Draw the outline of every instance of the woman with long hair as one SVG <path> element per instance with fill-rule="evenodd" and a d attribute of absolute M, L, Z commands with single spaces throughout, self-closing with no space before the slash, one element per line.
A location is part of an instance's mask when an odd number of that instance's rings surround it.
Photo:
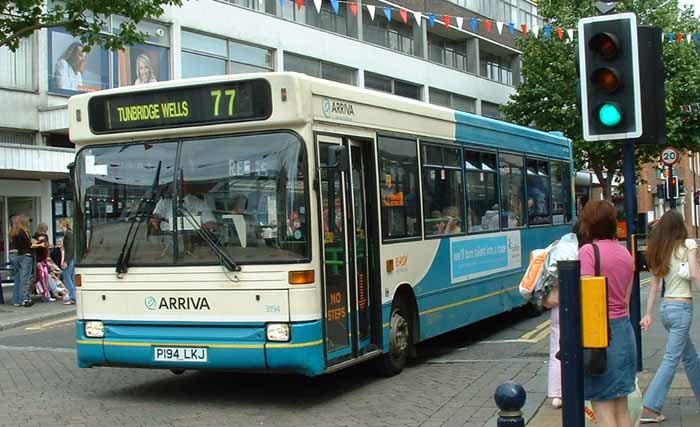
<path fill-rule="evenodd" d="M 68 305 L 76 303 L 76 288 L 74 278 L 75 271 L 74 248 L 74 239 L 71 220 L 67 218 L 65 218 L 59 223 L 64 232 L 63 242 L 64 254 L 63 264 L 60 266 L 63 270 L 63 281 L 70 295 L 69 299 L 65 300 L 64 304 Z"/>
<path fill-rule="evenodd" d="M 700 404 L 700 360 L 690 336 L 690 329 L 693 315 L 691 283 L 697 286 L 700 278 L 697 262 L 697 243 L 693 240 L 687 239 L 688 235 L 683 217 L 674 209 L 665 213 L 653 228 L 648 241 L 647 260 L 653 276 L 648 298 L 646 312 L 640 323 L 643 330 L 647 332 L 653 321 L 652 314 L 662 282 L 665 286 L 660 307 L 661 321 L 668 334 L 665 354 L 654 378 L 647 389 L 644 401 L 644 412 L 642 421 L 651 422 L 660 422 L 666 419 L 661 413 L 679 362 L 683 361 L 687 377 L 697 400 Z M 680 277 L 681 263 L 687 263 L 689 268 L 689 278 Z"/>
<path fill-rule="evenodd" d="M 145 54 L 141 54 L 137 56 L 136 61 L 137 78 L 134 83 L 134 85 L 157 82 L 155 71 L 151 63 L 149 56 Z"/>
<path fill-rule="evenodd" d="M 617 224 L 615 207 L 609 201 L 588 201 L 582 212 L 580 220 L 580 233 L 584 241 L 591 242 L 582 246 L 579 252 L 581 277 L 599 275 L 607 277 L 608 285 L 608 299 L 607 308 L 609 321 L 610 343 L 606 351 L 607 365 L 606 372 L 601 375 L 584 375 L 584 398 L 590 400 L 597 418 L 604 427 L 632 427 L 632 421 L 628 406 L 627 396 L 635 390 L 636 368 L 636 342 L 629 316 L 629 305 L 632 287 L 633 271 L 633 259 L 629 252 L 616 239 Z"/>
<path fill-rule="evenodd" d="M 11 244 L 17 251 L 15 263 L 17 269 L 16 273 L 19 277 L 19 292 L 21 301 L 20 305 L 23 307 L 29 307 L 33 304 L 29 295 L 29 283 L 31 279 L 33 259 L 32 254 L 32 243 L 29 231 L 29 227 L 28 218 L 24 215 L 17 215 L 15 219 L 10 232 Z"/>

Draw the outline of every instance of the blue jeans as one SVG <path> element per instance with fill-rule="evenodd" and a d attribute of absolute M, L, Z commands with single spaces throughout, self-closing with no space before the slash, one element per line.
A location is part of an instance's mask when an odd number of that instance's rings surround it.
<path fill-rule="evenodd" d="M 670 301 L 666 300 L 661 303 L 661 320 L 669 335 L 666 347 L 666 352 L 654 378 L 647 390 L 644 400 L 644 406 L 660 414 L 663 407 L 674 377 L 676 369 L 682 358 L 688 380 L 695 394 L 696 399 L 700 404 L 700 360 L 689 334 L 693 315 L 692 304 L 680 301 Z"/>
<path fill-rule="evenodd" d="M 19 282 L 19 288 L 17 288 L 18 292 L 15 293 L 20 296 L 22 301 L 30 301 L 29 288 L 29 284 L 31 280 L 33 269 L 33 257 L 28 255 L 19 255 L 15 257 L 16 268 L 16 272 Z"/>
<path fill-rule="evenodd" d="M 63 271 L 63 275 L 62 275 L 65 286 L 69 292 L 71 301 L 76 303 L 76 288 L 74 279 L 75 269 L 75 261 L 73 260 L 68 263 L 67 268 Z"/>
<path fill-rule="evenodd" d="M 14 288 L 14 293 L 13 297 L 14 301 L 15 306 L 21 303 L 20 295 L 21 291 L 19 268 L 17 264 L 17 255 L 14 253 L 10 253 L 10 264 L 13 268 Z"/>

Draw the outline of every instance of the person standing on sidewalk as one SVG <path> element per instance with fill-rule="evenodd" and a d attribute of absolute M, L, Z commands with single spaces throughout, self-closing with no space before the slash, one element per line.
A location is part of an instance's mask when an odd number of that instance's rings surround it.
<path fill-rule="evenodd" d="M 21 284 L 19 271 L 19 267 L 17 263 L 17 259 L 18 253 L 17 248 L 14 246 L 15 240 L 11 239 L 9 247 L 9 256 L 10 264 L 13 269 L 14 289 L 14 293 L 13 297 L 14 301 L 13 305 L 17 307 L 21 305 Z M 10 224 L 11 231 L 16 225 L 17 215 L 12 215 L 10 219 Z"/>
<path fill-rule="evenodd" d="M 75 271 L 74 248 L 74 238 L 70 219 L 65 218 L 61 221 L 60 225 L 64 232 L 63 243 L 64 254 L 63 263 L 61 267 L 63 270 L 63 281 L 70 295 L 70 299 L 65 301 L 64 304 L 68 305 L 76 303 L 76 288 L 74 278 Z"/>
<path fill-rule="evenodd" d="M 588 201 L 581 214 L 581 232 L 583 239 L 591 243 L 582 246 L 579 253 L 581 276 L 596 276 L 597 264 L 601 275 L 607 277 L 608 287 L 608 312 L 610 335 L 610 344 L 606 351 L 607 369 L 603 375 L 584 375 L 584 397 L 592 403 L 593 409 L 602 426 L 611 427 L 632 427 L 632 421 L 628 406 L 628 395 L 635 390 L 636 368 L 636 345 L 634 333 L 629 317 L 629 305 L 632 288 L 633 274 L 633 259 L 629 252 L 616 239 L 617 224 L 615 208 L 611 202 L 603 201 Z"/>
<path fill-rule="evenodd" d="M 697 400 L 700 404 L 700 359 L 689 334 L 693 316 L 691 286 L 692 281 L 697 288 L 700 277 L 697 261 L 697 245 L 695 241 L 687 238 L 688 234 L 683 218 L 677 211 L 672 210 L 665 213 L 649 235 L 647 258 L 653 276 L 648 298 L 646 312 L 640 323 L 642 329 L 647 332 L 653 321 L 652 315 L 659 290 L 663 280 L 665 287 L 660 308 L 661 321 L 668 334 L 665 354 L 654 378 L 648 388 L 643 402 L 644 410 L 642 422 L 661 422 L 666 419 L 661 413 L 679 362 L 683 361 L 687 377 Z M 687 263 L 690 278 L 684 278 L 680 272 L 682 263 Z"/>
<path fill-rule="evenodd" d="M 17 250 L 17 254 L 15 258 L 16 271 L 15 273 L 19 278 L 19 289 L 15 291 L 21 298 L 20 306 L 29 307 L 33 305 L 29 293 L 29 285 L 33 271 L 32 266 L 33 262 L 32 251 L 32 243 L 29 231 L 28 218 L 23 215 L 17 215 L 15 219 L 10 232 L 11 246 Z"/>

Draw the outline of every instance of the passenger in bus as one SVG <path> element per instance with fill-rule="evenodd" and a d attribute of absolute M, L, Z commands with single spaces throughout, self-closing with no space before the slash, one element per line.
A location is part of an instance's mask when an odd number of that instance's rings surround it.
<path fill-rule="evenodd" d="M 481 231 L 498 230 L 499 226 L 499 204 L 494 204 L 490 209 L 486 211 L 484 215 L 481 219 Z"/>
<path fill-rule="evenodd" d="M 461 219 L 458 207 L 450 206 L 445 208 L 443 212 L 443 217 L 447 217 L 444 234 L 458 234 L 462 232 L 461 225 Z"/>
<path fill-rule="evenodd" d="M 433 210 L 431 213 L 432 224 L 431 225 L 432 231 L 428 234 L 435 235 L 441 235 L 445 233 L 446 223 L 443 219 L 442 211 L 438 210 Z"/>
<path fill-rule="evenodd" d="M 186 212 L 179 212 L 178 216 L 182 217 L 182 222 L 183 228 L 192 228 L 191 221 L 198 222 L 197 226 L 204 227 L 213 232 L 216 228 L 216 219 L 214 215 L 205 200 L 194 194 L 191 184 L 183 184 L 182 188 L 184 195 L 182 198 L 182 206 Z M 172 231 L 173 198 L 163 198 L 157 204 L 154 210 L 150 221 L 155 230 L 163 232 L 167 232 Z M 191 218 L 190 214 L 196 218 Z"/>
<path fill-rule="evenodd" d="M 232 216 L 231 214 L 235 232 L 234 244 L 243 248 L 255 246 L 264 245 L 264 241 L 257 235 L 255 222 L 247 212 L 248 204 L 248 198 L 244 195 L 239 195 L 233 198 Z"/>

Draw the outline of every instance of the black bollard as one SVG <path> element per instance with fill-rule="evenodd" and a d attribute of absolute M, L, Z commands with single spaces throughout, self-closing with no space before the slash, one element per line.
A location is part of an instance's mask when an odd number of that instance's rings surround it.
<path fill-rule="evenodd" d="M 525 403 L 526 399 L 526 393 L 523 387 L 518 383 L 511 381 L 507 381 L 497 387 L 494 397 L 496 404 L 500 410 L 497 422 L 497 427 L 524 427 L 525 425 L 521 410 Z"/>

